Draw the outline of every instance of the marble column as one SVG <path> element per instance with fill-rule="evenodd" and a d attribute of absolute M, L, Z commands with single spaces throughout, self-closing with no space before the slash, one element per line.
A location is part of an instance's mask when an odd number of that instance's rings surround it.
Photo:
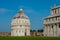
<path fill-rule="evenodd" d="M 48 33 L 47 31 L 49 37 L 50 31 L 50 25 L 48 25 L 47 29 Z"/>
<path fill-rule="evenodd" d="M 58 33 L 59 23 L 57 23 L 56 32 L 56 36 L 58 36 Z"/>
<path fill-rule="evenodd" d="M 59 9 L 59 15 L 60 13 L 60 7 Z"/>
<path fill-rule="evenodd" d="M 53 11 L 52 10 L 50 11 L 51 15 L 53 15 Z"/>
<path fill-rule="evenodd" d="M 52 29 L 53 24 L 50 24 L 50 36 L 53 36 L 53 27 Z"/>
<path fill-rule="evenodd" d="M 60 32 L 59 23 L 57 25 L 57 36 L 60 36 Z"/>
<path fill-rule="evenodd" d="M 44 31 L 43 34 L 45 37 L 45 25 L 43 25 L 44 27 L 43 26 Z"/>
<path fill-rule="evenodd" d="M 56 13 L 58 14 L 58 10 L 60 9 L 56 9 Z"/>
<path fill-rule="evenodd" d="M 45 24 L 44 27 L 44 36 L 48 36 L 47 35 L 46 31 L 47 32 L 46 30 L 47 26 Z"/>
<path fill-rule="evenodd" d="M 54 31 L 53 29 L 54 32 L 54 36 L 56 36 L 56 29 L 57 25 L 55 23 L 53 27 Z"/>

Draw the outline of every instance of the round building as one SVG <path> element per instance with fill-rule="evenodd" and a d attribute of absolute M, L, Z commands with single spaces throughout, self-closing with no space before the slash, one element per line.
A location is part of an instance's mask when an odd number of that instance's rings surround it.
<path fill-rule="evenodd" d="M 11 28 L 11 36 L 30 36 L 30 22 L 29 18 L 25 15 L 22 9 L 20 9 L 17 15 L 12 19 Z"/>

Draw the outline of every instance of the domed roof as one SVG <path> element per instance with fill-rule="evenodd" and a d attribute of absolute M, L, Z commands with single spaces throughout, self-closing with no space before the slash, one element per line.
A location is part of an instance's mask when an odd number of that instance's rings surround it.
<path fill-rule="evenodd" d="M 14 19 L 19 18 L 28 19 L 28 17 L 23 13 L 23 9 L 20 9 L 18 13 L 14 18 Z"/>

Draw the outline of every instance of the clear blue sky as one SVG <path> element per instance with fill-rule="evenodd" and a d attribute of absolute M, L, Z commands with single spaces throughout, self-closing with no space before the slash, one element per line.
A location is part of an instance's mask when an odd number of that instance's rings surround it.
<path fill-rule="evenodd" d="M 31 29 L 36 29 L 36 30 L 44 28 L 43 27 L 43 18 L 44 18 L 50 15 L 50 7 L 54 6 L 54 4 L 60 5 L 60 0 L 0 0 L 0 32 L 10 32 L 11 31 L 10 27 L 11 29 L 11 22 L 14 16 L 15 15 L 16 15 L 19 9 L 22 8 L 23 8 L 25 14 L 29 17 L 31 24 Z"/>

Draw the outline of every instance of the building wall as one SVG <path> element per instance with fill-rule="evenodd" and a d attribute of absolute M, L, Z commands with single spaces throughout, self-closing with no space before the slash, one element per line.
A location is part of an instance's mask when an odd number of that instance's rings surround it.
<path fill-rule="evenodd" d="M 0 36 L 9 36 L 14 35 L 12 36 L 17 36 L 17 35 L 17 32 L 16 34 L 12 33 L 11 35 L 11 32 L 0 32 Z M 30 35 L 28 32 L 28 36 L 43 36 L 43 32 L 30 32 Z M 20 32 L 20 34 L 18 36 L 22 36 Z M 24 34 L 23 35 L 24 37 Z"/>
<path fill-rule="evenodd" d="M 43 32 L 30 32 L 30 36 L 43 36 Z"/>
<path fill-rule="evenodd" d="M 11 36 L 11 33 L 9 32 L 0 32 L 0 36 Z"/>

